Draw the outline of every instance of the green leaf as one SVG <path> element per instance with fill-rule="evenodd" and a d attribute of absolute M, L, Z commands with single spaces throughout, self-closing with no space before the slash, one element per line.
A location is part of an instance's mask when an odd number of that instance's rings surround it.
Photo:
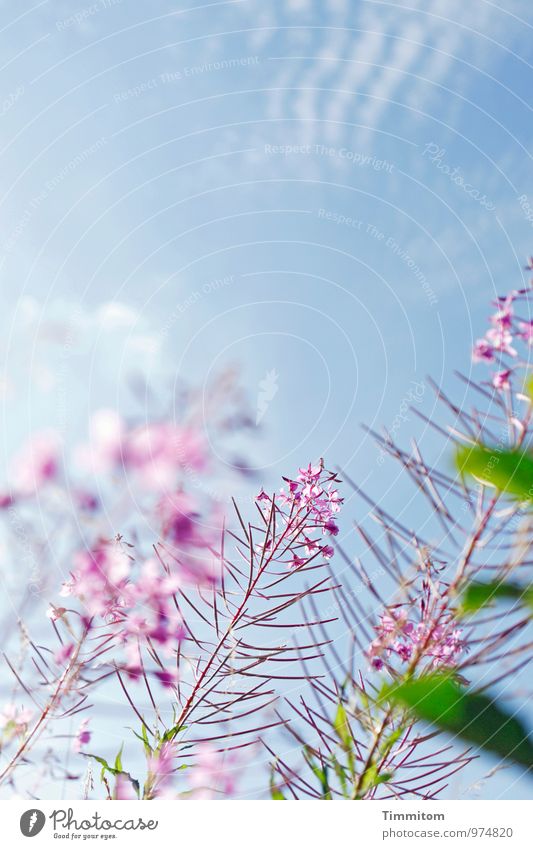
<path fill-rule="evenodd" d="M 533 587 L 529 586 L 521 586 L 513 583 L 497 582 L 472 582 L 466 588 L 463 594 L 460 611 L 461 614 L 472 613 L 502 598 L 507 599 L 519 600 L 525 605 L 533 609 Z"/>
<path fill-rule="evenodd" d="M 286 798 L 281 791 L 277 785 L 276 782 L 275 766 L 273 764 L 271 767 L 269 786 L 270 788 L 270 795 L 272 800 L 286 800 Z M 277 764 L 278 760 L 277 757 L 275 763 Z"/>
<path fill-rule="evenodd" d="M 105 774 L 108 773 L 113 776 L 116 777 L 120 775 L 124 776 L 133 786 L 137 795 L 139 795 L 140 787 L 139 781 L 135 779 L 128 773 L 121 768 L 112 767 L 109 765 L 105 758 L 89 753 L 82 753 L 85 757 L 92 758 L 102 766 L 101 775 L 101 780 L 105 779 Z M 117 757 L 121 762 L 121 757 L 122 747 Z"/>
<path fill-rule="evenodd" d="M 81 753 L 87 757 L 92 758 L 102 766 L 101 777 L 102 778 L 104 777 L 106 772 L 108 772 L 114 776 L 117 772 L 113 767 L 110 767 L 105 758 L 89 753 Z"/>
<path fill-rule="evenodd" d="M 152 754 L 152 748 L 149 743 L 146 736 L 142 736 L 132 729 L 134 736 L 138 739 L 143 743 L 146 755 L 149 756 Z"/>
<path fill-rule="evenodd" d="M 382 758 L 387 757 L 390 753 L 392 749 L 401 737 L 405 731 L 404 727 L 400 727 L 395 729 L 391 734 L 382 741 L 379 747 L 380 753 Z"/>
<path fill-rule="evenodd" d="M 123 744 L 122 744 L 120 749 L 116 756 L 115 760 L 114 767 L 118 772 L 122 772 L 122 760 Z"/>
<path fill-rule="evenodd" d="M 283 794 L 279 789 L 274 786 L 271 786 L 271 792 L 270 790 L 271 799 L 274 800 L 286 800 L 285 796 Z"/>
<path fill-rule="evenodd" d="M 349 788 L 347 778 L 348 771 L 346 769 L 337 759 L 333 753 L 330 756 L 333 766 L 336 775 L 340 783 L 343 794 L 347 799 L 349 796 Z"/>
<path fill-rule="evenodd" d="M 480 445 L 462 447 L 456 451 L 456 463 L 460 473 L 470 475 L 483 483 L 496 487 L 500 491 L 508 493 L 520 501 L 533 501 L 533 457 L 527 452 L 516 450 L 501 450 L 493 449 Z"/>
<path fill-rule="evenodd" d="M 170 728 L 165 731 L 161 738 L 161 742 L 166 742 L 171 741 L 182 731 L 186 729 L 186 726 L 179 726 L 177 725 Z"/>
<path fill-rule="evenodd" d="M 387 772 L 379 773 L 378 767 L 375 763 L 366 770 L 362 780 L 361 791 L 364 793 L 374 787 L 387 782 L 393 778 L 393 773 Z"/>
<path fill-rule="evenodd" d="M 350 730 L 347 713 L 341 701 L 338 706 L 335 718 L 333 724 L 337 734 L 343 745 L 346 751 L 351 751 L 353 747 L 353 739 Z"/>
<path fill-rule="evenodd" d="M 331 800 L 332 798 L 329 783 L 327 766 L 319 767 L 313 757 L 311 751 L 308 747 L 304 747 L 303 752 L 305 759 L 311 769 L 320 782 L 324 800 Z"/>
<path fill-rule="evenodd" d="M 398 703 L 410 709 L 419 719 L 430 722 L 442 730 L 461 738 L 478 747 L 529 769 L 533 767 L 533 747 L 527 731 L 520 720 L 506 713 L 495 701 L 482 694 L 469 692 L 455 681 L 451 674 L 437 673 L 408 680 L 400 684 L 386 685 L 379 699 Z"/>

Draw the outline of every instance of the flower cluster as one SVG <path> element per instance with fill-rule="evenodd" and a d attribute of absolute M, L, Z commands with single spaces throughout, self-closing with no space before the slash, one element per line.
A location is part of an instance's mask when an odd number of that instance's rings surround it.
<path fill-rule="evenodd" d="M 300 553 L 292 552 L 291 567 L 298 568 L 306 564 L 309 558 L 319 554 L 329 559 L 334 555 L 333 546 L 323 542 L 324 535 L 337 536 L 339 529 L 334 516 L 340 512 L 343 501 L 334 485 L 337 481 L 336 476 L 325 470 L 322 462 L 315 466 L 310 463 L 307 468 L 300 468 L 296 479 L 284 478 L 286 484 L 275 498 L 276 505 L 283 509 L 282 515 L 288 530 L 302 528 L 301 539 L 299 549 Z M 257 497 L 258 503 L 264 502 L 272 503 L 271 497 L 262 489 Z M 314 537 L 316 531 L 320 536 Z"/>
<path fill-rule="evenodd" d="M 179 490 L 163 494 L 156 505 L 156 512 L 162 537 L 168 544 L 175 555 L 176 567 L 185 582 L 199 586 L 212 586 L 218 581 L 219 561 L 216 551 L 224 519 L 218 513 L 217 504 L 212 504 L 209 513 L 204 509 L 203 514 L 197 499 L 183 490 Z"/>
<path fill-rule="evenodd" d="M 395 656 L 402 662 L 407 663 L 415 656 L 431 658 L 433 667 L 445 667 L 454 665 L 464 646 L 461 629 L 456 628 L 451 620 L 445 624 L 426 621 L 413 622 L 409 619 L 407 611 L 403 608 L 388 610 L 382 614 L 376 630 L 377 638 L 371 643 L 368 652 L 373 667 L 378 670 L 384 667 L 384 658 L 390 659 Z"/>
<path fill-rule="evenodd" d="M 498 370 L 492 374 L 492 384 L 498 390 L 506 390 L 510 388 L 510 381 L 513 373 L 517 368 L 527 366 L 529 359 L 528 354 L 525 360 L 519 356 L 518 344 L 525 344 L 529 350 L 533 343 L 533 320 L 527 316 L 522 316 L 516 312 L 520 303 L 528 307 L 532 289 L 522 290 L 514 290 L 505 296 L 499 296 L 494 303 L 495 311 L 490 317 L 490 327 L 482 339 L 478 339 L 474 346 L 472 356 L 474 362 L 484 362 L 498 365 Z"/>
<path fill-rule="evenodd" d="M 134 473 L 139 484 L 148 491 L 168 490 L 174 488 L 179 472 L 185 468 L 195 472 L 205 471 L 208 464 L 207 446 L 198 431 L 188 426 L 177 425 L 169 421 L 147 423 L 140 426 L 130 426 L 116 411 L 103 409 L 93 414 L 89 429 L 89 442 L 77 448 L 77 459 L 81 466 L 97 474 L 107 473 L 116 469 L 128 470 Z"/>
<path fill-rule="evenodd" d="M 96 627 L 100 620 L 112 628 L 112 632 L 119 642 L 125 646 L 126 662 L 123 668 L 133 678 L 138 677 L 142 670 L 139 648 L 140 641 L 150 641 L 165 649 L 172 649 L 184 636 L 184 627 L 180 616 L 173 602 L 174 595 L 182 584 L 181 576 L 164 571 L 156 558 L 148 558 L 139 569 L 130 555 L 125 552 L 119 544 L 114 546 L 104 543 L 92 550 L 79 552 L 76 556 L 75 568 L 69 581 L 64 582 L 61 596 L 74 596 L 81 602 L 86 612 L 85 622 L 89 628 Z M 157 674 L 162 684 L 169 687 L 175 683 L 173 675 L 161 669 Z M 53 607 L 49 612 L 51 618 L 56 619 L 64 613 L 64 608 Z M 67 646 L 60 650 L 68 660 L 71 648 Z"/>
<path fill-rule="evenodd" d="M 74 466 L 78 471 L 78 478 L 89 473 L 94 476 L 94 489 L 101 490 L 105 474 L 121 473 L 128 476 L 128 485 L 136 486 L 136 491 L 157 497 L 175 490 L 185 473 L 192 475 L 208 470 L 210 457 L 207 444 L 199 431 L 187 425 L 179 425 L 167 420 L 139 425 L 127 423 L 116 411 L 103 409 L 96 412 L 91 419 L 89 429 L 89 441 L 75 446 L 73 452 Z M 9 489 L 0 494 L 0 508 L 7 508 L 15 502 L 30 498 L 49 485 L 66 485 L 60 474 L 64 465 L 68 465 L 68 457 L 63 455 L 64 447 L 58 432 L 47 430 L 35 435 L 24 444 L 11 463 Z M 68 481 L 68 495 L 75 506 L 84 511 L 95 511 L 99 506 L 99 498 L 84 486 L 79 486 L 76 481 Z"/>

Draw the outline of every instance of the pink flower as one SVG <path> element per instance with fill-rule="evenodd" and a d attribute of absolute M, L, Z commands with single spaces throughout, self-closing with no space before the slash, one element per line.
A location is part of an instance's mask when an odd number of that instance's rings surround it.
<path fill-rule="evenodd" d="M 530 346 L 533 344 L 533 321 L 526 322 L 519 322 L 520 333 L 519 334 L 522 339 Z"/>
<path fill-rule="evenodd" d="M 153 753 L 148 760 L 148 769 L 153 778 L 153 794 L 156 796 L 167 790 L 173 779 L 175 771 L 175 760 L 177 753 L 177 745 L 172 741 L 166 741 L 161 746 L 158 752 Z"/>
<path fill-rule="evenodd" d="M 393 644 L 393 648 L 397 653 L 402 660 L 403 661 L 407 661 L 411 658 L 412 652 L 412 645 L 399 641 Z"/>
<path fill-rule="evenodd" d="M 120 773 L 116 776 L 114 798 L 116 800 L 130 801 L 138 800 L 138 796 L 131 782 L 126 775 Z"/>
<path fill-rule="evenodd" d="M 195 764 L 191 769 L 189 779 L 194 798 L 198 799 L 227 798 L 235 794 L 236 788 L 236 776 L 239 770 L 238 758 L 235 751 L 226 752 L 219 752 L 205 744 L 199 749 Z"/>
<path fill-rule="evenodd" d="M 311 555 L 320 549 L 320 546 L 318 540 L 314 540 L 307 538 L 309 537 L 304 537 L 304 541 L 306 549 L 307 555 Z"/>
<path fill-rule="evenodd" d="M 165 494 L 160 500 L 157 506 L 157 510 L 161 525 L 163 536 L 178 546 L 182 547 L 203 546 L 203 540 L 199 531 L 199 521 L 200 515 L 195 500 L 188 494 L 183 491 L 179 491 L 171 494 Z"/>
<path fill-rule="evenodd" d="M 517 357 L 516 343 L 523 342 L 530 348 L 533 344 L 533 320 L 521 320 L 515 316 L 514 305 L 516 301 L 525 301 L 530 313 L 530 300 L 532 289 L 528 288 L 521 290 L 514 290 L 505 296 L 497 298 L 495 303 L 496 311 L 490 318 L 491 327 L 486 331 L 484 338 L 477 341 L 473 350 L 473 362 L 493 362 L 503 355 Z M 500 371 L 492 377 L 492 382 L 496 389 L 505 389 L 509 388 L 510 369 L 503 370 L 500 365 Z M 528 363 L 523 358 L 518 367 L 528 367 Z"/>
<path fill-rule="evenodd" d="M 313 484 L 320 478 L 322 471 L 322 466 L 320 465 L 313 466 L 310 462 L 307 469 L 299 468 L 298 481 L 308 484 L 309 483 Z"/>
<path fill-rule="evenodd" d="M 100 503 L 96 495 L 88 491 L 82 490 L 74 491 L 74 498 L 80 510 L 90 512 L 97 510 L 100 505 Z"/>
<path fill-rule="evenodd" d="M 75 569 L 72 573 L 71 580 L 64 583 L 61 592 L 62 596 L 74 595 L 82 601 L 91 616 L 108 617 L 112 620 L 117 618 L 120 608 L 124 607 L 124 593 L 131 568 L 131 562 L 127 555 L 117 547 L 103 544 L 90 551 L 81 551 L 76 554 L 74 560 Z"/>
<path fill-rule="evenodd" d="M 290 568 L 293 569 L 297 569 L 305 565 L 306 561 L 305 559 L 298 556 L 298 555 L 294 554 L 292 560 L 290 564 Z"/>
<path fill-rule="evenodd" d="M 295 535 L 291 542 L 291 558 L 290 565 L 292 569 L 299 569 L 308 562 L 300 554 L 301 548 L 305 548 L 308 557 L 313 557 L 318 553 L 329 560 L 335 552 L 331 545 L 321 545 L 318 539 L 314 539 L 308 535 L 316 530 L 336 536 L 339 532 L 339 528 L 332 516 L 340 511 L 343 500 L 332 484 L 337 480 L 334 474 L 326 471 L 322 461 L 314 467 L 311 463 L 305 468 L 300 468 L 296 479 L 284 478 L 288 489 L 282 488 L 275 498 L 275 506 L 288 535 L 295 530 Z M 256 545 L 256 550 L 261 553 L 269 554 L 272 550 L 274 540 L 268 539 L 264 545 Z M 270 500 L 262 488 L 256 501 Z"/>
<path fill-rule="evenodd" d="M 21 736 L 25 734 L 34 712 L 30 709 L 22 707 L 18 708 L 12 703 L 8 703 L 0 713 L 0 730 L 5 736 L 9 740 L 16 736 Z"/>
<path fill-rule="evenodd" d="M 88 729 L 89 719 L 85 719 L 81 723 L 75 736 L 72 744 L 74 752 L 80 753 L 83 748 L 90 742 L 91 738 L 91 733 Z"/>
<path fill-rule="evenodd" d="M 63 607 L 57 607 L 51 603 L 46 612 L 46 616 L 53 622 L 57 621 L 66 613 L 66 609 Z"/>
<path fill-rule="evenodd" d="M 177 426 L 170 422 L 156 422 L 129 428 L 116 411 L 105 409 L 99 411 L 92 417 L 89 430 L 89 443 L 78 448 L 78 457 L 82 466 L 96 473 L 108 472 L 118 467 L 132 471 L 138 483 L 146 489 L 157 492 L 175 489 L 178 473 L 184 469 L 193 472 L 203 471 L 207 466 L 208 450 L 204 439 L 196 429 Z"/>
<path fill-rule="evenodd" d="M 378 670 L 383 667 L 383 657 L 389 658 L 394 654 L 404 663 L 410 661 L 414 650 L 423 647 L 423 657 L 431 658 L 433 666 L 449 666 L 454 664 L 458 656 L 464 648 L 460 629 L 453 629 L 453 620 L 435 626 L 429 621 L 422 621 L 415 623 L 409 620 L 407 611 L 401 608 L 384 612 L 376 629 L 378 637 L 369 646 L 367 653 L 373 667 Z"/>
<path fill-rule="evenodd" d="M 17 455 L 13 464 L 12 474 L 14 487 L 22 494 L 29 495 L 35 492 L 44 485 L 55 479 L 58 471 L 60 447 L 60 441 L 58 435 L 51 430 L 37 435 L 30 440 Z"/>
<path fill-rule="evenodd" d="M 458 654 L 462 652 L 464 648 L 464 644 L 462 640 L 462 632 L 459 628 L 447 633 L 441 630 L 435 638 L 435 643 L 428 652 L 434 657 L 433 664 L 436 666 L 446 666 L 453 665 Z"/>
<path fill-rule="evenodd" d="M 55 653 L 53 658 L 58 665 L 62 666 L 68 661 L 72 654 L 74 650 L 74 644 L 72 643 L 62 645 Z"/>
<path fill-rule="evenodd" d="M 517 356 L 517 351 L 512 347 L 513 337 L 509 331 L 502 327 L 495 327 L 487 331 L 486 336 L 487 339 L 492 346 L 494 350 L 515 357 Z"/>
<path fill-rule="evenodd" d="M 333 519 L 328 519 L 323 526 L 324 532 L 327 532 L 333 536 L 337 536 L 339 532 L 339 529 L 336 523 Z"/>
<path fill-rule="evenodd" d="M 170 689 L 175 687 L 177 683 L 178 679 L 177 670 L 175 669 L 171 670 L 167 669 L 162 670 L 158 669 L 155 673 L 156 678 L 158 679 L 164 688 Z"/>
<path fill-rule="evenodd" d="M 212 586 L 218 581 L 219 571 L 219 562 L 215 552 L 220 539 L 221 518 L 214 513 L 208 518 L 201 517 L 195 500 L 185 492 L 179 491 L 174 493 L 163 495 L 156 506 L 163 537 L 171 543 L 176 557 L 176 568 L 185 581 L 200 586 Z"/>
<path fill-rule="evenodd" d="M 511 330 L 512 326 L 512 318 L 513 312 L 511 302 L 506 299 L 503 303 L 499 303 L 497 312 L 490 317 L 491 323 L 501 330 Z"/>
<path fill-rule="evenodd" d="M 500 390 L 503 389 L 510 389 L 510 383 L 509 379 L 512 373 L 511 369 L 500 371 L 494 374 L 492 379 L 492 383 L 495 388 Z"/>
<path fill-rule="evenodd" d="M 494 362 L 494 350 L 492 345 L 485 339 L 481 339 L 476 342 L 472 355 L 473 362 Z"/>
<path fill-rule="evenodd" d="M 124 455 L 126 464 L 136 472 L 140 482 L 150 490 L 172 490 L 176 485 L 178 472 L 183 469 L 193 472 L 203 471 L 207 465 L 207 445 L 197 431 L 190 428 L 181 428 L 167 422 L 145 425 L 129 433 Z"/>

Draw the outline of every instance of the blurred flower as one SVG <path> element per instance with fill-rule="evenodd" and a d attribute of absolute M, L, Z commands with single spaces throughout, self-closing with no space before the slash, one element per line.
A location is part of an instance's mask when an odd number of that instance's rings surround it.
<path fill-rule="evenodd" d="M 116 411 L 103 409 L 93 415 L 89 429 L 89 442 L 78 447 L 76 456 L 81 467 L 98 474 L 121 468 L 132 473 L 139 485 L 153 492 L 168 491 L 174 489 L 181 471 L 196 472 L 205 470 L 208 462 L 208 449 L 204 439 L 194 428 L 178 426 L 168 421 L 129 427 Z"/>
<path fill-rule="evenodd" d="M 90 616 L 100 616 L 112 620 L 118 618 L 120 609 L 124 606 L 124 594 L 131 567 L 131 561 L 125 553 L 116 547 L 102 544 L 92 550 L 76 552 L 74 559 L 74 568 L 70 580 L 64 583 L 61 592 L 62 596 L 74 595 L 81 600 Z"/>
<path fill-rule="evenodd" d="M 14 737 L 24 735 L 33 716 L 34 712 L 30 709 L 22 707 L 18 708 L 12 703 L 8 703 L 0 712 L 0 731 L 8 741 Z"/>
<path fill-rule="evenodd" d="M 239 760 L 236 751 L 220 752 L 206 744 L 199 748 L 195 762 L 190 771 L 189 783 L 195 799 L 227 798 L 233 796 L 236 790 L 236 776 L 239 770 Z"/>
<path fill-rule="evenodd" d="M 88 729 L 90 719 L 84 719 L 80 725 L 73 741 L 73 749 L 76 753 L 80 753 L 85 746 L 91 741 L 91 733 Z"/>
<path fill-rule="evenodd" d="M 75 648 L 73 643 L 63 645 L 55 652 L 54 657 L 55 662 L 59 665 L 64 665 L 68 660 L 72 654 Z"/>
<path fill-rule="evenodd" d="M 58 620 L 63 616 L 66 611 L 65 607 L 57 607 L 51 603 L 46 612 L 47 617 L 54 622 Z"/>
<path fill-rule="evenodd" d="M 148 769 L 152 779 L 152 795 L 156 797 L 161 796 L 169 787 L 172 782 L 175 770 L 175 760 L 177 753 L 177 745 L 172 741 L 164 741 L 158 751 L 153 753 L 148 759 Z"/>
<path fill-rule="evenodd" d="M 115 790 L 113 798 L 116 800 L 131 801 L 137 800 L 138 796 L 130 779 L 124 773 L 119 773 L 116 777 L 115 786 Z"/>
<path fill-rule="evenodd" d="M 33 493 L 45 484 L 51 481 L 56 477 L 59 465 L 60 449 L 60 441 L 57 433 L 53 431 L 46 431 L 36 435 L 25 444 L 13 461 L 12 470 L 12 477 L 14 488 L 23 495 L 28 495 Z"/>

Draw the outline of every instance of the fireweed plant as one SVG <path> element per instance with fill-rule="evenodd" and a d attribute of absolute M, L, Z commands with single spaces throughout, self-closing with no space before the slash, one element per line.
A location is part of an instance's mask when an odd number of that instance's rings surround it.
<path fill-rule="evenodd" d="M 35 439 L 16 462 L 13 485 L 1 496 L 4 512 L 35 507 L 57 520 L 58 491 L 67 492 L 77 530 L 76 545 L 61 544 L 61 559 L 69 564 L 62 588 L 52 589 L 48 617 L 55 645 L 37 643 L 21 625 L 21 656 L 5 659 L 15 689 L 0 713 L 1 755 L 0 784 L 14 792 L 35 765 L 40 777 L 76 781 L 89 763 L 81 796 L 95 792 L 94 763 L 107 799 L 230 798 L 239 792 L 236 779 L 257 750 L 267 751 L 271 769 L 264 786 L 272 799 L 437 799 L 453 776 L 485 749 L 498 757 L 494 769 L 512 762 L 530 770 L 533 761 L 526 731 L 508 706 L 518 674 L 529 663 L 532 643 L 528 639 L 533 593 L 529 585 L 533 460 L 529 456 L 532 401 L 528 386 L 533 325 L 530 316 L 531 288 L 498 299 L 486 334 L 474 347 L 473 360 L 490 365 L 489 379 L 461 377 L 466 394 L 456 404 L 435 386 L 436 402 L 443 418 L 420 416 L 435 435 L 439 450 L 436 463 L 425 457 L 416 441 L 408 452 L 387 436 L 373 435 L 417 493 L 408 505 L 426 505 L 427 517 L 415 532 L 364 493 L 347 475 L 328 471 L 322 461 L 302 467 L 274 494 L 261 489 L 250 511 L 234 504 L 229 518 L 209 496 L 213 462 L 193 418 L 129 425 L 110 411 L 93 418 L 89 443 L 77 453 L 101 481 L 108 476 L 123 489 L 118 513 L 103 506 L 99 494 L 61 481 L 58 444 L 50 433 Z M 143 756 L 143 770 L 123 763 L 122 749 L 111 759 L 102 756 L 91 723 L 101 690 L 112 682 L 130 717 L 131 734 Z M 344 490 L 352 492 L 364 511 L 364 520 L 355 524 L 365 552 L 356 559 L 336 540 Z M 128 521 L 129 480 L 150 496 L 143 508 L 155 538 Z M 67 733 L 71 760 L 65 766 L 53 752 L 55 741 Z M 91 532 L 80 533 L 81 514 L 89 514 Z M 513 601 L 512 606 L 489 608 L 500 596 Z M 198 480 L 206 481 L 201 500 L 195 492 Z M 448 461 L 455 452 L 458 470 Z"/>

